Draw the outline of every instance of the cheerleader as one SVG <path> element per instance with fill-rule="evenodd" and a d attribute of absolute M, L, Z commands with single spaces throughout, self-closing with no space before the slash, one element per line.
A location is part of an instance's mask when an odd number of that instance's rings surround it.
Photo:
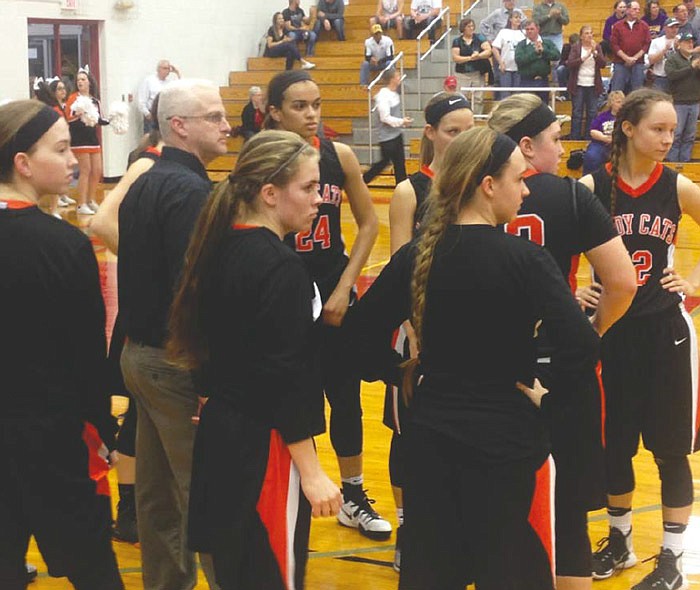
<path fill-rule="evenodd" d="M 684 212 L 700 225 L 700 189 L 686 177 L 661 164 L 673 144 L 676 115 L 670 95 L 651 89 L 640 89 L 628 95 L 617 116 L 613 132 L 610 163 L 581 181 L 596 193 L 610 212 L 635 266 L 638 289 L 631 306 L 622 319 L 604 335 L 601 351 L 603 384 L 605 390 L 607 443 L 605 451 L 610 531 L 593 556 L 593 578 L 609 578 L 615 570 L 630 568 L 638 562 L 632 544 L 632 505 L 635 483 L 632 459 L 637 453 L 640 437 L 646 449 L 653 454 L 661 482 L 663 538 L 653 571 L 634 586 L 633 590 L 688 588 L 681 566 L 684 535 L 690 517 L 694 495 L 688 455 L 700 449 L 698 408 L 697 341 L 693 322 L 683 306 L 684 297 L 696 293 L 700 287 L 700 264 L 685 278 L 674 269 L 674 254 L 679 222 Z"/>
<path fill-rule="evenodd" d="M 97 134 L 96 125 L 107 125 L 108 121 L 102 118 L 100 108 L 98 85 L 87 67 L 78 70 L 76 79 L 77 91 L 69 96 L 66 106 L 71 135 L 71 147 L 78 161 L 79 172 L 78 187 L 78 202 L 77 213 L 84 215 L 94 215 L 98 208 L 98 204 L 95 200 L 98 186 L 102 179 L 102 151 Z M 83 121 L 80 113 L 75 112 L 74 106 L 76 101 L 80 96 L 91 101 L 95 108 L 97 119 L 93 124 L 89 125 Z"/>

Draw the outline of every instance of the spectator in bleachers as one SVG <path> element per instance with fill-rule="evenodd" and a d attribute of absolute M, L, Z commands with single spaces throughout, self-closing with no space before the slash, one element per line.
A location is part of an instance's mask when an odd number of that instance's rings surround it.
<path fill-rule="evenodd" d="M 403 39 L 404 33 L 404 17 L 403 12 L 404 0 L 378 0 L 376 15 L 370 18 L 370 26 L 377 24 L 381 25 L 383 29 L 396 28 L 399 39 Z"/>
<path fill-rule="evenodd" d="M 560 56 L 560 52 L 552 41 L 541 37 L 538 24 L 533 20 L 527 20 L 524 25 L 525 39 L 518 44 L 515 49 L 515 58 L 520 76 L 520 87 L 549 87 L 548 79 L 551 68 L 551 62 L 558 60 Z M 537 94 L 546 105 L 548 97 L 548 92 L 538 92 Z"/>
<path fill-rule="evenodd" d="M 570 21 L 567 7 L 562 3 L 551 0 L 543 0 L 541 4 L 536 5 L 533 10 L 532 18 L 538 25 L 540 29 L 540 34 L 544 40 L 548 40 L 552 42 L 560 53 L 563 47 L 563 26 L 567 25 Z"/>
<path fill-rule="evenodd" d="M 643 86 L 645 77 L 644 66 L 644 57 L 650 48 L 651 39 L 648 24 L 639 18 L 640 12 L 640 3 L 635 0 L 628 3 L 626 19 L 614 24 L 611 39 L 614 66 L 610 90 L 619 90 L 628 93 Z"/>
<path fill-rule="evenodd" d="M 562 48 L 559 61 L 554 70 L 554 76 L 553 81 L 554 85 L 561 87 L 567 87 L 569 80 L 569 69 L 567 63 L 572 47 L 576 44 L 580 42 L 580 36 L 578 33 L 574 33 L 569 36 L 568 43 L 565 43 Z M 567 91 L 557 96 L 557 100 L 570 100 L 570 93 Z"/>
<path fill-rule="evenodd" d="M 661 36 L 661 32 L 668 18 L 666 12 L 661 8 L 658 0 L 652 0 L 647 3 L 642 20 L 649 25 L 651 38 L 654 39 Z"/>
<path fill-rule="evenodd" d="M 677 117 L 677 123 L 673 144 L 666 159 L 675 162 L 687 162 L 691 160 L 693 145 L 695 141 L 698 118 L 700 111 L 700 55 L 693 53 L 694 38 L 691 32 L 684 32 L 679 35 L 676 50 L 667 56 L 665 68 Z"/>
<path fill-rule="evenodd" d="M 286 31 L 284 18 L 282 13 L 277 12 L 273 16 L 272 20 L 273 24 L 268 30 L 267 34 L 266 47 L 264 57 L 286 57 L 286 69 L 291 70 L 296 60 L 300 61 L 302 69 L 310 69 L 316 67 L 314 64 L 303 59 L 296 44 L 296 37 L 291 33 Z"/>
<path fill-rule="evenodd" d="M 442 0 L 411 0 L 410 17 L 405 20 L 405 25 L 407 36 L 412 38 L 416 37 L 419 32 L 429 26 L 437 19 L 439 14 L 442 9 Z M 435 41 L 436 30 L 440 27 L 441 23 L 437 22 L 430 30 L 428 34 L 431 44 Z"/>
<path fill-rule="evenodd" d="M 384 69 L 389 62 L 394 58 L 394 46 L 393 41 L 389 36 L 383 35 L 382 27 L 378 24 L 373 24 L 370 29 L 372 34 L 369 38 L 365 40 L 365 52 L 364 50 L 365 61 L 361 64 L 360 75 L 360 82 L 361 86 L 366 87 L 369 83 L 370 72 Z"/>
<path fill-rule="evenodd" d="M 679 28 L 679 35 L 690 32 L 695 37 L 696 33 L 689 18 L 689 13 L 688 9 L 684 3 L 680 3 L 675 5 L 673 9 L 673 17 L 677 19 L 680 23 Z"/>
<path fill-rule="evenodd" d="M 414 119 L 402 115 L 401 98 L 398 91 L 402 81 L 400 71 L 392 68 L 383 73 L 382 81 L 385 85 L 377 94 L 374 99 L 380 122 L 378 134 L 381 153 L 381 159 L 373 164 L 363 175 L 364 182 L 368 185 L 391 162 L 394 169 L 394 174 L 396 185 L 406 179 L 405 157 L 403 135 L 403 128 L 408 127 Z"/>
<path fill-rule="evenodd" d="M 625 96 L 623 92 L 619 91 L 610 91 L 605 107 L 592 122 L 590 132 L 591 140 L 584 154 L 583 161 L 583 173 L 584 175 L 594 172 L 602 165 L 609 160 L 612 141 L 612 135 L 617 115 L 624 102 Z"/>
<path fill-rule="evenodd" d="M 606 55 L 611 53 L 610 40 L 613 26 L 618 22 L 622 20 L 626 17 L 627 9 L 627 2 L 624 0 L 620 0 L 615 3 L 613 12 L 606 20 L 604 26 L 601 45 L 606 54 Z"/>
<path fill-rule="evenodd" d="M 684 4 L 688 10 L 689 16 L 689 20 L 694 31 L 696 35 L 696 41 L 697 43 L 698 33 L 700 30 L 700 12 L 695 5 L 695 0 L 684 0 Z"/>
<path fill-rule="evenodd" d="M 665 69 L 666 57 L 674 50 L 679 28 L 679 21 L 671 16 L 666 22 L 663 30 L 664 34 L 652 40 L 647 57 L 648 64 L 653 78 L 653 87 L 664 92 L 669 92 L 669 83 Z"/>
<path fill-rule="evenodd" d="M 520 85 L 520 76 L 515 58 L 515 47 L 526 38 L 520 27 L 522 19 L 522 13 L 519 11 L 513 11 L 507 23 L 506 27 L 501 29 L 492 43 L 492 50 L 495 64 L 494 74 L 497 70 L 500 83 L 499 85 L 503 87 L 516 87 Z M 498 92 L 498 99 L 504 99 L 511 95 L 513 91 Z"/>
<path fill-rule="evenodd" d="M 486 38 L 475 32 L 476 26 L 475 22 L 472 18 L 461 19 L 459 27 L 461 35 L 454 39 L 452 46 L 452 59 L 455 64 L 456 75 L 460 88 L 471 87 L 485 87 L 487 74 L 492 71 L 490 59 L 492 52 L 491 46 Z M 475 92 L 472 103 L 474 114 L 483 114 L 483 92 Z M 468 100 L 471 95 L 467 94 Z"/>
<path fill-rule="evenodd" d="M 508 22 L 514 14 L 519 14 L 522 23 L 526 17 L 522 10 L 514 6 L 514 0 L 503 0 L 503 7 L 494 10 L 479 23 L 479 31 L 491 44 L 495 40 L 499 32 L 503 29 L 509 27 Z"/>
<path fill-rule="evenodd" d="M 567 67 L 569 71 L 568 91 L 572 99 L 572 115 L 571 140 L 590 139 L 589 133 L 581 131 L 590 127 L 597 113 L 598 98 L 604 93 L 601 71 L 607 64 L 601 46 L 594 41 L 592 26 L 583 26 L 580 31 L 580 41 L 572 45 L 567 62 Z M 582 126 L 584 111 L 586 115 L 586 127 Z"/>
<path fill-rule="evenodd" d="M 313 56 L 315 51 L 315 45 L 317 38 L 317 34 L 311 29 L 310 22 L 310 17 L 306 16 L 304 10 L 301 9 L 299 0 L 288 0 L 289 4 L 288 8 L 284 9 L 282 12 L 285 30 L 296 42 L 305 41 L 306 45 L 306 57 Z"/>
<path fill-rule="evenodd" d="M 150 75 L 144 79 L 139 88 L 137 96 L 139 109 L 143 117 L 143 128 L 144 134 L 147 134 L 157 126 L 151 117 L 151 110 L 154 99 L 164 87 L 167 82 L 172 79 L 180 79 L 180 73 L 178 69 L 167 60 L 163 59 L 158 62 L 156 73 Z"/>
<path fill-rule="evenodd" d="M 246 141 L 261 130 L 265 115 L 264 100 L 264 96 L 260 87 L 256 86 L 252 86 L 249 90 L 249 101 L 242 110 L 241 117 L 242 123 L 240 127 L 240 133 Z"/>
<path fill-rule="evenodd" d="M 316 9 L 316 22 L 314 27 L 314 31 L 318 39 L 321 28 L 329 32 L 332 28 L 336 31 L 338 41 L 345 41 L 344 22 L 344 13 L 345 5 L 343 0 L 319 0 Z"/>

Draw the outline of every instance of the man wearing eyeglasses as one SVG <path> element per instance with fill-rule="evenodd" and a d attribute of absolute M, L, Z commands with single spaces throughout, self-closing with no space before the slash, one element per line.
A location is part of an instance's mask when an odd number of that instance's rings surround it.
<path fill-rule="evenodd" d="M 168 364 L 165 352 L 168 312 L 181 270 L 192 229 L 211 188 L 205 165 L 226 152 L 230 128 L 218 89 L 208 81 L 180 80 L 168 85 L 159 95 L 158 121 L 165 146 L 159 160 L 130 187 L 119 210 L 119 249 L 118 269 L 120 314 L 124 321 L 127 340 L 120 360 L 125 383 L 136 401 L 138 416 L 137 430 L 136 501 L 144 587 L 148 590 L 191 590 L 197 583 L 195 555 L 186 549 L 187 513 L 195 428 L 191 419 L 198 411 L 198 396 L 190 374 Z M 210 559 L 201 562 L 211 587 L 215 588 Z"/>

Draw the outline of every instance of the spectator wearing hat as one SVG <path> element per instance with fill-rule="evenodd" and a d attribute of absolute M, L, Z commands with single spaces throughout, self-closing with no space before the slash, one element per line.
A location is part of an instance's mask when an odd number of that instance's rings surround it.
<path fill-rule="evenodd" d="M 674 49 L 680 23 L 677 19 L 672 17 L 667 20 L 663 29 L 664 34 L 652 40 L 647 57 L 648 65 L 653 77 L 653 87 L 664 92 L 669 92 L 669 84 L 665 68 L 667 57 Z"/>
<path fill-rule="evenodd" d="M 458 92 L 458 81 L 455 75 L 451 75 L 444 78 L 443 84 L 443 88 L 445 92 Z"/>
<path fill-rule="evenodd" d="M 670 90 L 677 116 L 677 124 L 673 144 L 666 159 L 676 162 L 689 162 L 692 155 L 692 150 L 696 135 L 697 120 L 700 113 L 700 56 L 693 53 L 694 39 L 692 32 L 684 32 L 679 35 L 676 50 L 667 56 L 665 68 L 669 83 Z"/>
<path fill-rule="evenodd" d="M 613 26 L 611 38 L 611 43 L 614 66 L 610 90 L 619 90 L 628 93 L 643 86 L 645 77 L 644 68 L 644 56 L 648 52 L 651 41 L 649 26 L 640 19 L 640 3 L 634 0 L 628 3 L 626 18 Z"/>
<path fill-rule="evenodd" d="M 365 61 L 361 64 L 360 75 L 360 84 L 364 87 L 368 86 L 371 71 L 378 71 L 384 69 L 394 56 L 394 44 L 390 37 L 383 35 L 383 31 L 380 24 L 375 24 L 370 27 L 371 36 L 365 40 Z"/>

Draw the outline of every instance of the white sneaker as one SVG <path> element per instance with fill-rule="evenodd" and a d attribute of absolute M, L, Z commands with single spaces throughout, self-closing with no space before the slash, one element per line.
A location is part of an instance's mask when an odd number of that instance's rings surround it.
<path fill-rule="evenodd" d="M 89 208 L 93 210 L 93 212 L 97 212 L 99 208 L 99 206 L 97 202 L 93 200 L 92 200 L 87 203 L 87 204 Z"/>
<path fill-rule="evenodd" d="M 59 196 L 58 201 L 59 206 L 64 207 L 77 204 L 75 203 L 77 202 L 73 199 L 64 194 Z"/>
<path fill-rule="evenodd" d="M 63 220 L 62 216 L 57 212 L 53 212 L 55 213 L 50 214 L 54 217 L 59 220 Z"/>
<path fill-rule="evenodd" d="M 345 500 L 337 516 L 339 523 L 345 526 L 358 529 L 360 533 L 374 540 L 385 540 L 389 538 L 391 534 L 392 528 L 391 524 L 380 516 L 371 506 L 375 501 L 373 499 L 369 499 L 363 491 L 363 498 L 356 502 L 352 500 Z"/>
<path fill-rule="evenodd" d="M 87 204 L 82 204 L 77 207 L 77 212 L 78 214 L 87 215 L 94 215 L 96 211 L 94 210 L 86 203 Z"/>
<path fill-rule="evenodd" d="M 302 59 L 301 62 L 301 69 L 305 70 L 312 69 L 316 67 L 316 64 L 307 61 Z"/>

